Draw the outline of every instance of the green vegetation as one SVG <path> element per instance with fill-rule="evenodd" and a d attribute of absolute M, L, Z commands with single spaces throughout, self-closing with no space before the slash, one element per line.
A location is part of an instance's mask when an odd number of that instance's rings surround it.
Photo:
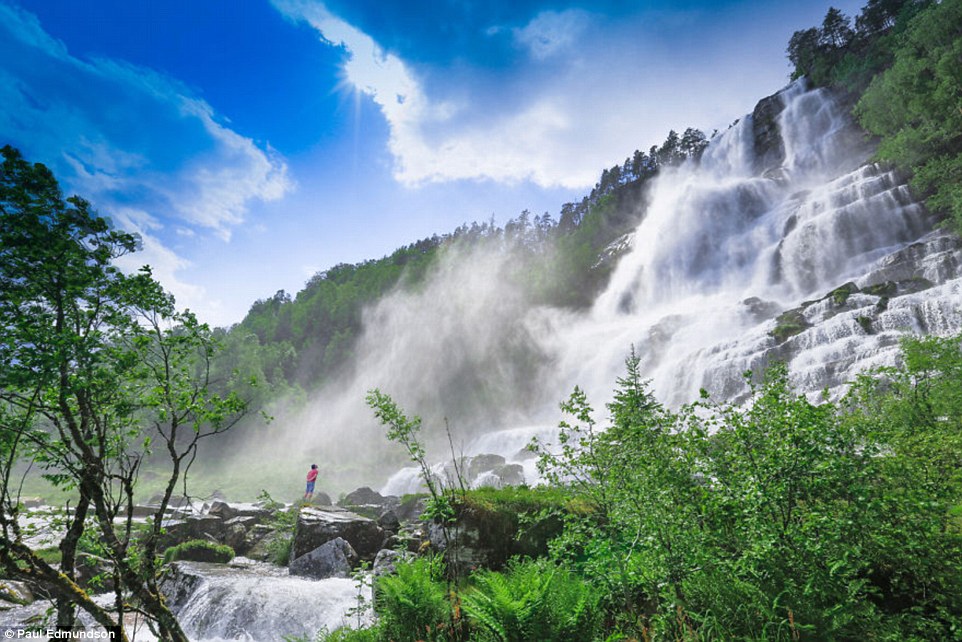
<path fill-rule="evenodd" d="M 160 594 L 158 552 L 164 514 L 174 490 L 185 481 L 200 441 L 225 432 L 246 410 L 228 377 L 220 393 L 211 387 L 212 361 L 220 346 L 212 332 L 188 312 L 179 312 L 146 267 L 130 276 L 115 268 L 112 260 L 137 250 L 137 238 L 114 229 L 80 197 L 64 197 L 55 178 L 44 165 L 27 163 L 16 150 L 8 146 L 0 150 L 0 316 L 4 332 L 0 348 L 0 567 L 7 577 L 28 582 L 55 599 L 58 626 L 74 626 L 80 607 L 100 625 L 110 626 L 132 608 L 148 619 L 162 639 L 186 641 L 184 633 Z M 36 468 L 65 498 L 63 533 L 56 567 L 33 549 L 21 521 L 20 476 L 28 463 Z M 149 517 L 147 529 L 136 528 L 133 516 L 135 488 L 142 464 L 151 456 L 155 443 L 165 459 L 164 491 L 158 509 Z M 99 569 L 94 583 L 109 580 L 117 587 L 112 605 L 98 605 L 80 585 L 80 555 L 85 549 L 94 551 Z"/>
<path fill-rule="evenodd" d="M 378 580 L 377 624 L 360 632 L 338 631 L 329 640 L 603 640 L 607 639 L 682 640 L 936 640 L 955 639 L 962 622 L 962 334 L 955 337 L 908 339 L 903 343 L 904 365 L 863 375 L 840 401 L 815 404 L 792 391 L 784 365 L 772 364 L 747 405 L 718 404 L 705 397 L 673 413 L 654 399 L 632 353 L 607 410 L 610 423 L 601 428 L 584 393 L 577 389 L 561 407 L 569 418 L 560 425 L 560 444 L 539 458 L 550 488 L 467 491 L 460 500 L 463 511 L 482 511 L 496 523 L 515 510 L 561 520 L 547 552 L 509 562 L 502 571 L 480 568 L 452 583 L 437 557 L 400 565 L 399 575 Z"/>
<path fill-rule="evenodd" d="M 776 326 L 770 333 L 775 340 L 780 343 L 786 341 L 787 339 L 800 333 L 810 326 L 801 311 L 797 310 L 789 310 L 779 315 L 776 320 Z"/>
<path fill-rule="evenodd" d="M 827 85 L 849 92 L 857 103 L 854 110 L 862 126 L 880 139 L 878 159 L 890 162 L 912 175 L 911 185 L 924 199 L 930 209 L 951 218 L 955 229 L 962 232 L 962 109 L 962 32 L 958 29 L 962 18 L 962 3 L 958 0 L 870 0 L 856 19 L 854 30 L 848 18 L 834 8 L 829 11 L 821 27 L 796 32 L 789 43 L 788 54 L 798 76 L 804 75 L 817 85 Z"/>
<path fill-rule="evenodd" d="M 190 540 L 166 549 L 163 556 L 164 564 L 179 560 L 220 563 L 228 563 L 234 558 L 235 552 L 231 547 L 214 543 L 207 540 Z"/>

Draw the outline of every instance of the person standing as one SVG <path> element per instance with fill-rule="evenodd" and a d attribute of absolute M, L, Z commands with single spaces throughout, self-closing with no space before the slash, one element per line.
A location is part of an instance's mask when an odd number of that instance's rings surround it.
<path fill-rule="evenodd" d="M 304 497 L 304 501 L 311 501 L 314 492 L 316 480 L 318 475 L 318 467 L 316 464 L 312 464 L 307 476 L 306 485 L 306 489 Z"/>

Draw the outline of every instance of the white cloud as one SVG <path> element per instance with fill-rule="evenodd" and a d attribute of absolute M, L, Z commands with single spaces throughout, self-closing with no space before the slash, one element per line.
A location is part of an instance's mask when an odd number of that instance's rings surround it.
<path fill-rule="evenodd" d="M 514 28 L 512 32 L 516 42 L 522 47 L 528 50 L 533 57 L 538 60 L 543 60 L 570 49 L 587 26 L 589 18 L 585 12 L 577 10 L 567 10 L 562 12 L 546 11 L 541 13 L 522 28 Z"/>
<path fill-rule="evenodd" d="M 141 235 L 144 250 L 125 258 L 123 265 L 131 270 L 147 262 L 160 282 L 176 295 L 179 303 L 202 311 L 214 321 L 219 304 L 209 298 L 203 288 L 186 282 L 180 276 L 191 264 L 164 243 L 208 232 L 228 241 L 233 229 L 243 222 L 251 202 L 277 200 L 293 189 L 285 161 L 270 148 L 265 148 L 228 127 L 212 107 L 177 80 L 154 71 L 113 59 L 81 59 L 71 55 L 64 44 L 46 33 L 34 15 L 0 0 L 0 104 L 0 138 L 21 149 L 26 159 L 49 165 L 68 193 L 80 193 L 122 228 Z"/>
<path fill-rule="evenodd" d="M 34 15 L 0 2 L 0 32 L 4 32 L 0 52 L 5 60 L 0 91 L 4 106 L 0 113 L 0 135 L 22 148 L 28 158 L 49 163 L 64 183 L 101 205 L 113 205 L 118 194 L 138 194 L 140 206 L 189 225 L 210 229 L 227 239 L 231 228 L 241 222 L 251 200 L 276 200 L 292 188 L 284 161 L 269 149 L 265 150 L 218 122 L 213 109 L 177 81 L 151 70 L 108 59 L 82 60 L 71 56 L 64 45 L 44 32 Z"/>
<path fill-rule="evenodd" d="M 594 184 L 602 168 L 621 161 L 635 150 L 662 142 L 670 129 L 721 127 L 752 108 L 751 100 L 776 90 L 781 79 L 775 73 L 755 74 L 751 66 L 722 52 L 710 60 L 685 58 L 688 52 L 675 46 L 660 51 L 650 34 L 671 27 L 660 23 L 607 24 L 600 30 L 591 15 L 583 11 L 543 12 L 522 27 L 509 30 L 516 44 L 530 53 L 528 62 L 486 77 L 482 71 L 471 77 L 435 71 L 430 87 L 445 92 L 445 97 L 428 94 L 425 83 L 405 60 L 383 50 L 374 39 L 330 13 L 322 3 L 311 0 L 273 0 L 276 7 L 290 19 L 308 22 L 325 42 L 344 48 L 350 55 L 344 67 L 345 83 L 369 96 L 379 106 L 390 128 L 388 149 L 394 159 L 393 176 L 406 186 L 465 179 L 491 180 L 511 184 L 526 180 L 543 187 L 582 189 Z M 509 32 L 508 27 L 494 25 L 485 32 L 490 37 Z M 686 34 L 696 27 L 685 23 Z"/>

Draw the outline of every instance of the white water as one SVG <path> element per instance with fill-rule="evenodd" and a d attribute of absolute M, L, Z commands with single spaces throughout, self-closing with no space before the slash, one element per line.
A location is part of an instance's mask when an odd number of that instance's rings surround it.
<path fill-rule="evenodd" d="M 357 626 L 357 619 L 349 614 L 357 604 L 358 591 L 354 580 L 337 578 L 314 580 L 288 575 L 286 568 L 249 561 L 238 566 L 192 563 L 179 563 L 204 577 L 186 602 L 175 609 L 178 620 L 192 641 L 213 642 L 217 640 L 249 640 L 259 642 L 281 641 L 285 636 L 297 636 L 312 639 L 322 629 L 329 631 L 342 626 Z M 370 592 L 365 588 L 364 598 L 370 602 Z M 363 617 L 361 623 L 369 624 L 369 617 Z"/>
<path fill-rule="evenodd" d="M 687 165 L 659 176 L 645 218 L 633 234 L 633 250 L 620 261 L 607 288 L 587 316 L 572 323 L 561 322 L 544 335 L 561 373 L 559 387 L 565 390 L 579 383 L 597 403 L 607 400 L 630 345 L 634 345 L 657 396 L 672 406 L 695 399 L 701 387 L 726 400 L 744 393 L 743 371 L 765 366 L 777 344 L 770 335 L 776 310 L 792 309 L 807 299 L 820 298 L 836 287 L 871 273 L 881 258 L 921 237 L 932 225 L 923 208 L 912 201 L 906 186 L 891 172 L 864 162 L 868 151 L 853 134 L 848 117 L 821 91 L 806 92 L 797 84 L 783 92 L 785 108 L 779 119 L 785 152 L 783 166 L 762 176 L 755 174 L 750 116 L 711 143 L 700 165 Z M 865 364 L 849 364 L 828 376 L 809 376 L 812 366 L 830 373 L 834 363 L 847 359 L 854 346 L 838 341 L 847 331 L 869 356 L 894 344 L 859 331 L 854 314 L 848 313 L 835 324 L 847 323 L 844 330 L 822 325 L 795 338 L 796 355 L 789 364 L 797 385 L 805 392 L 841 385 Z M 944 321 L 923 324 L 928 332 L 950 332 L 962 327 L 957 290 L 924 292 L 919 299 L 943 301 L 936 306 Z M 754 297 L 772 309 L 761 320 L 745 301 Z M 923 330 L 892 323 L 892 332 Z M 925 318 L 925 306 L 912 308 Z"/>
<path fill-rule="evenodd" d="M 556 404 L 577 385 L 585 389 L 594 408 L 603 409 L 632 345 L 657 397 L 672 407 L 691 401 L 705 388 L 717 398 L 739 400 L 748 391 L 742 373 L 763 370 L 772 359 L 787 360 L 795 388 L 814 397 L 826 388 L 835 396 L 863 369 L 896 362 L 899 338 L 907 333 L 947 335 L 962 330 L 962 251 L 953 245 L 941 252 L 939 238 L 926 237 L 934 224 L 924 208 L 914 202 L 905 183 L 895 173 L 866 162 L 872 150 L 844 112 L 821 90 L 805 91 L 799 82 L 781 92 L 784 108 L 778 119 L 785 157 L 779 167 L 757 168 L 750 115 L 711 142 L 700 162 L 664 172 L 656 179 L 643 220 L 630 237 L 631 251 L 621 259 L 606 288 L 588 313 L 580 315 L 554 309 L 530 310 L 516 322 L 535 340 L 548 365 L 542 371 L 545 406 L 535 401 L 524 410 L 534 426 L 490 431 L 473 441 L 466 454 L 493 453 L 524 465 L 526 481 L 536 480 L 532 462 L 517 451 L 535 435 L 545 439 L 561 417 Z M 807 307 L 803 315 L 813 326 L 779 345 L 771 335 L 778 313 L 821 298 L 850 280 L 860 286 L 921 277 L 937 285 L 923 292 L 893 298 L 885 312 L 875 310 L 880 297 L 855 293 L 841 310 L 827 301 Z M 922 238 L 927 256 L 916 261 L 915 268 L 898 267 L 891 255 Z M 417 488 L 416 470 L 404 469 L 390 479 L 383 492 L 411 492 Z M 858 323 L 859 316 L 874 317 L 871 334 Z"/>

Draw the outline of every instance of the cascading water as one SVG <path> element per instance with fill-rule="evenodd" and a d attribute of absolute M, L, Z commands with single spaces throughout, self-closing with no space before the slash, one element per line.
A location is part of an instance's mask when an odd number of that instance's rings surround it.
<path fill-rule="evenodd" d="M 180 562 L 175 574 L 168 584 L 166 592 L 181 625 L 192 641 L 211 642 L 219 640 L 250 640 L 258 642 L 280 641 L 290 637 L 305 637 L 311 639 L 322 630 L 330 631 L 342 626 L 358 626 L 357 618 L 351 616 L 351 609 L 358 606 L 358 589 L 353 579 L 334 578 L 322 580 L 312 580 L 289 575 L 287 569 L 269 564 L 242 560 L 232 565 Z M 370 589 L 363 589 L 364 603 L 370 603 Z M 360 625 L 369 623 L 369 615 L 363 615 Z"/>
<path fill-rule="evenodd" d="M 851 281 L 869 286 L 880 260 L 926 234 L 933 222 L 894 172 L 864 162 L 871 151 L 847 116 L 824 90 L 805 91 L 799 82 L 782 92 L 784 107 L 778 119 L 783 161 L 778 166 L 758 168 L 751 117 L 746 117 L 711 143 L 700 162 L 664 172 L 657 180 L 646 215 L 633 234 L 633 250 L 619 262 L 609 284 L 585 319 L 554 326 L 547 344 L 560 365 L 561 386 L 581 385 L 598 400 L 605 400 L 632 344 L 659 398 L 672 405 L 694 400 L 702 387 L 722 398 L 736 398 L 745 391 L 742 372 L 763 367 L 772 358 L 787 358 L 799 389 L 808 392 L 841 385 L 863 366 L 883 362 L 894 355 L 892 335 L 908 330 L 951 331 L 962 327 L 957 286 L 925 293 L 926 306 L 902 302 L 924 317 L 926 307 L 942 319 L 905 326 L 893 317 L 906 314 L 892 309 L 880 315 L 872 334 L 858 323 L 857 297 L 821 321 L 809 311 L 811 327 L 782 348 L 772 335 L 775 315 Z M 860 344 L 863 360 L 852 359 L 854 342 Z M 875 306 L 881 297 L 865 297 L 862 306 Z"/>
<path fill-rule="evenodd" d="M 531 310 L 521 322 L 547 357 L 542 379 L 548 398 L 560 399 L 578 384 L 598 409 L 606 402 L 632 345 L 657 397 L 671 407 L 695 400 L 703 388 L 719 399 L 740 400 L 747 392 L 744 371 L 760 372 L 774 359 L 786 361 L 797 390 L 817 396 L 825 389 L 838 395 L 860 370 L 895 362 L 903 334 L 951 334 L 962 327 L 962 243 L 948 233 L 932 232 L 933 221 L 897 173 L 868 162 L 872 145 L 825 90 L 807 91 L 800 81 L 780 92 L 775 149 L 759 150 L 757 124 L 750 115 L 711 141 L 700 162 L 663 171 L 654 183 L 642 222 L 630 236 L 631 250 L 620 259 L 607 287 L 587 314 L 577 315 L 554 309 Z M 495 453 L 525 465 L 526 481 L 534 466 L 517 444 L 549 433 L 558 420 L 557 406 L 527 409 L 538 426 L 490 432 L 470 444 L 469 451 Z M 417 486 L 415 469 L 396 474 L 384 492 L 410 492 Z M 779 315 L 788 314 L 798 328 L 786 333 Z"/>

